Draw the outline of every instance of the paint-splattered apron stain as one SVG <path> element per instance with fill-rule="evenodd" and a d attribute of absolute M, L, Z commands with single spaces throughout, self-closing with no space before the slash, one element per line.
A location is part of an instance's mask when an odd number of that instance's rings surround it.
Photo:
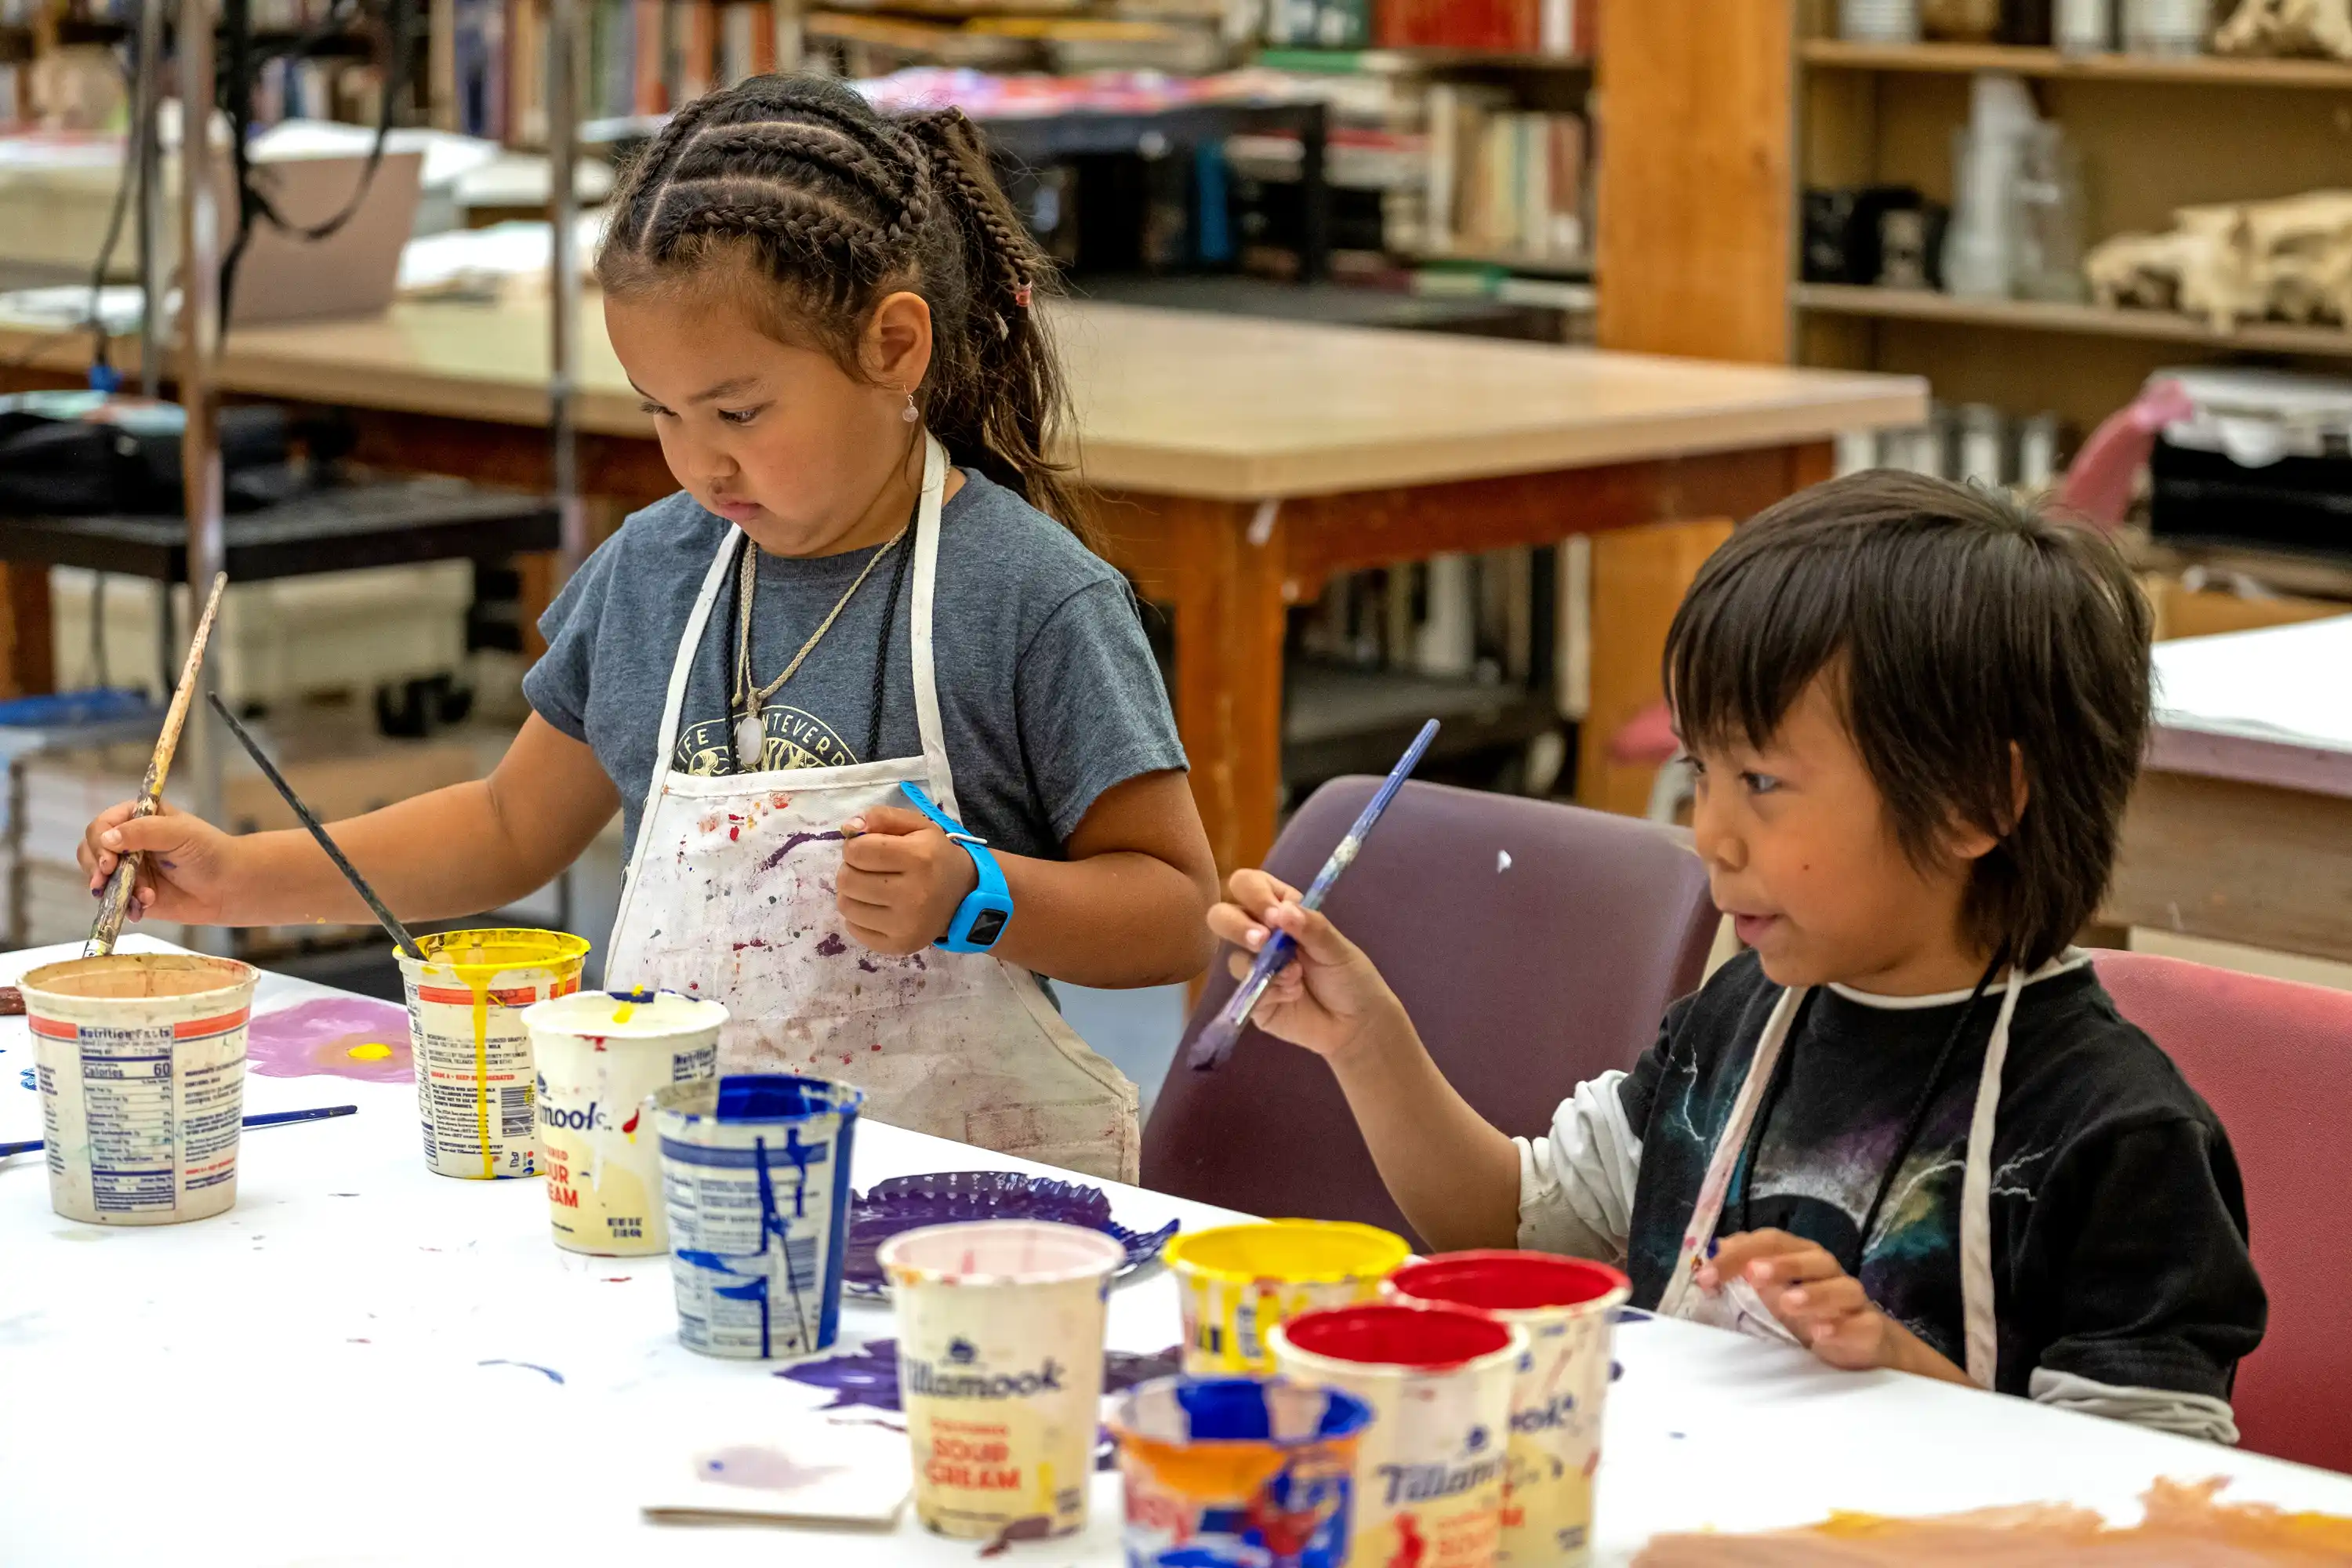
<path fill-rule="evenodd" d="M 835 899 L 840 824 L 880 805 L 900 804 L 899 783 L 921 782 L 950 816 L 958 813 L 940 720 L 930 636 L 945 452 L 928 441 L 921 504 L 915 522 L 909 639 L 921 755 L 847 765 L 714 776 L 657 772 L 651 784 L 608 954 L 607 977 L 615 985 L 664 985 L 725 1003 L 731 1015 L 719 1046 L 721 1072 L 788 1069 L 845 1079 L 866 1090 L 871 1118 L 1111 1179 L 1134 1181 L 1139 1151 L 1135 1087 L 1067 1027 L 1030 973 L 984 954 L 875 954 L 845 940 Z M 690 666 L 744 542 L 732 529 L 714 558 L 677 654 L 654 755 L 669 758 L 678 731 Z"/>

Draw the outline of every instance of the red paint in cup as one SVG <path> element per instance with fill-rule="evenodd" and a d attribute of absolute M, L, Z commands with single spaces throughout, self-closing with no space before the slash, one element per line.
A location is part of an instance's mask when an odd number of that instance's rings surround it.
<path fill-rule="evenodd" d="M 1433 1371 L 1447 1370 L 1503 1350 L 1511 1342 L 1509 1327 L 1483 1313 L 1444 1305 L 1364 1304 L 1307 1313 L 1285 1325 L 1289 1344 L 1303 1352 L 1340 1361 Z"/>
<path fill-rule="evenodd" d="M 1507 1312 L 1580 1306 L 1630 1289 L 1630 1281 L 1622 1271 L 1603 1264 L 1541 1253 L 1497 1249 L 1455 1252 L 1406 1264 L 1391 1276 L 1389 1284 L 1396 1296 L 1415 1301 L 1467 1308 L 1488 1312 Z"/>

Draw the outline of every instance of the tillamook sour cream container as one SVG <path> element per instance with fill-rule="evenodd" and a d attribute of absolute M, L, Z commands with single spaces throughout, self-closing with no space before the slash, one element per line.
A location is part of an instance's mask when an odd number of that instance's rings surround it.
<path fill-rule="evenodd" d="M 954 1538 L 992 1539 L 1009 1532 L 1063 1535 L 1085 1525 L 1099 1414 L 1107 1300 L 1111 1277 L 1126 1259 L 1122 1246 L 1106 1234 L 1069 1226 L 1020 1220 L 923 1227 L 888 1239 L 877 1255 L 893 1290 L 898 1331 L 900 1389 L 911 1444 L 917 1511 L 926 1528 Z"/>
<path fill-rule="evenodd" d="M 1533 1252 L 1497 1250 L 1447 1254 L 1407 1264 L 1385 1286 L 1391 1298 L 1412 1302 L 1448 1304 L 1482 1311 L 1521 1326 L 1530 1338 L 1515 1382 L 1499 1563 L 1580 1568 L 1589 1561 L 1593 1517 L 1593 1478 L 1598 1466 L 1604 1401 L 1610 1380 L 1613 1310 L 1630 1295 L 1630 1281 L 1620 1270 L 1598 1263 Z"/>
<path fill-rule="evenodd" d="M 556 1245 L 570 1250 L 604 1256 L 654 1255 L 667 1251 L 667 1237 L 658 1138 L 643 1101 L 658 1088 L 715 1077 L 717 1035 L 729 1016 L 723 1005 L 668 991 L 578 992 L 533 1005 L 521 1016 L 532 1047 L 541 1161 Z"/>
<path fill-rule="evenodd" d="M 1512 1394 L 1519 1360 L 1528 1344 L 1526 1330 L 1488 1315 L 1452 1307 L 1376 1304 L 1328 1310 L 1289 1320 L 1271 1332 L 1275 1359 L 1284 1376 L 1342 1388 L 1370 1404 L 1375 1416 L 1360 1447 L 1355 1477 L 1356 1524 L 1348 1562 L 1355 1568 L 1385 1568 L 1401 1562 L 1445 1568 L 1491 1568 L 1498 1546 Z"/>

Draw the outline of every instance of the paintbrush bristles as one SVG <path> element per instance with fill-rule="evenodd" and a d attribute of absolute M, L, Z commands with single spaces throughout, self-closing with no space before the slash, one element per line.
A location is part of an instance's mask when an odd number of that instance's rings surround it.
<path fill-rule="evenodd" d="M 152 816 L 160 807 L 160 798 L 173 759 L 228 577 L 224 571 L 215 574 L 207 601 L 193 633 L 182 675 L 173 693 L 133 808 L 133 818 Z M 100 911 L 85 947 L 85 957 L 100 956 L 112 952 L 133 894 L 142 858 L 136 850 L 122 853 L 103 893 Z"/>

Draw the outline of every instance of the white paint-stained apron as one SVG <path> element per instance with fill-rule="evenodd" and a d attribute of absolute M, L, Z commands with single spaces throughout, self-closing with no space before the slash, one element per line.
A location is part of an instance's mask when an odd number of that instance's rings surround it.
<path fill-rule="evenodd" d="M 1796 1344 L 1798 1339 L 1772 1313 L 1750 1283 L 1736 1278 L 1713 1296 L 1698 1289 L 1694 1275 L 1714 1235 L 1760 1100 L 1806 994 L 1806 987 L 1784 989 L 1764 1027 L 1749 1068 L 1709 1165 L 1658 1310 L 1663 1314 Z M 2023 982 L 2022 973 L 2011 967 L 1981 1067 L 1964 1159 L 1959 1233 L 1966 1372 L 1978 1387 L 1992 1389 L 1997 1376 L 1998 1341 L 1990 1240 L 1991 1153 L 1996 1114 L 2011 1022 Z"/>
<path fill-rule="evenodd" d="M 662 985 L 723 1003 L 730 1012 L 719 1042 L 720 1072 L 790 1071 L 848 1081 L 867 1092 L 866 1112 L 877 1120 L 1100 1177 L 1133 1183 L 1139 1161 L 1137 1088 L 1065 1024 L 1031 973 L 989 955 L 928 949 L 901 958 L 869 952 L 847 933 L 835 904 L 841 823 L 877 806 L 907 806 L 899 784 L 920 783 L 948 816 L 958 816 L 934 677 L 931 618 L 946 462 L 940 442 L 929 437 L 916 526 L 909 644 L 921 756 L 704 777 L 668 770 L 694 657 L 745 537 L 732 530 L 714 558 L 675 657 L 652 779 L 607 955 L 608 985 Z"/>

